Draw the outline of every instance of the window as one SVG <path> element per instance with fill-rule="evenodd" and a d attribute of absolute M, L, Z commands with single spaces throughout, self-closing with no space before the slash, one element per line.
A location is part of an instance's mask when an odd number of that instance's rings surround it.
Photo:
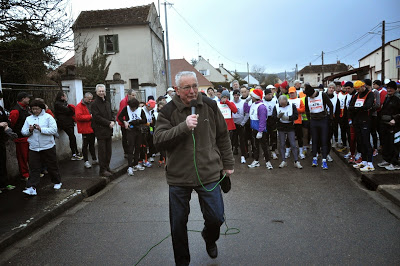
<path fill-rule="evenodd" d="M 99 44 L 100 52 L 103 54 L 114 54 L 119 52 L 118 41 L 118 35 L 102 35 L 100 36 L 99 37 Z"/>
<path fill-rule="evenodd" d="M 319 76 L 317 81 L 320 82 L 320 78 Z"/>
<path fill-rule="evenodd" d="M 203 76 L 207 76 L 210 75 L 210 71 L 207 69 L 205 70 L 199 70 L 199 71 Z"/>
<path fill-rule="evenodd" d="M 302 77 L 301 76 L 300 81 L 304 82 L 304 77 Z"/>
<path fill-rule="evenodd" d="M 138 79 L 130 79 L 130 88 L 135 90 L 139 90 L 139 84 Z"/>

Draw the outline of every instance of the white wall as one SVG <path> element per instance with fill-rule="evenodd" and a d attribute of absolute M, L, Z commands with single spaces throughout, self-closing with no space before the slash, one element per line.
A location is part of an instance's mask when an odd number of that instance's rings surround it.
<path fill-rule="evenodd" d="M 208 61 L 203 58 L 202 58 L 196 63 L 195 67 L 199 72 L 202 70 L 207 70 L 209 71 L 209 75 L 204 75 L 205 78 L 211 82 L 226 82 L 226 81 L 225 77 L 212 66 Z"/>

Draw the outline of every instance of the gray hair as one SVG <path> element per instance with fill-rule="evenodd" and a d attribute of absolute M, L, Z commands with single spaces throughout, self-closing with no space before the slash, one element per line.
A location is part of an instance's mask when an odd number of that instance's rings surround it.
<path fill-rule="evenodd" d="M 333 82 L 332 82 L 328 84 L 328 88 L 332 86 L 332 87 L 336 88 L 336 84 Z"/>
<path fill-rule="evenodd" d="M 84 97 L 93 97 L 93 94 L 89 92 L 86 92 L 84 95 Z"/>
<path fill-rule="evenodd" d="M 239 81 L 237 80 L 233 80 L 232 83 L 232 85 L 236 83 L 240 84 L 239 83 Z"/>
<path fill-rule="evenodd" d="M 195 73 L 191 71 L 182 71 L 178 73 L 175 77 L 175 83 L 177 87 L 180 87 L 180 81 L 183 76 L 191 76 L 195 78 L 197 83 L 197 78 Z"/>
<path fill-rule="evenodd" d="M 131 95 L 132 93 L 133 91 L 134 93 L 134 89 L 130 89 L 127 91 L 127 95 Z"/>
<path fill-rule="evenodd" d="M 280 97 L 279 95 L 278 102 L 279 103 L 283 100 L 287 101 L 285 102 L 288 103 L 288 99 L 286 95 L 281 95 Z"/>
<path fill-rule="evenodd" d="M 96 86 L 96 90 L 95 90 L 97 93 L 98 89 L 102 87 L 102 88 L 106 89 L 106 86 L 103 84 L 97 84 Z"/>
<path fill-rule="evenodd" d="M 297 83 L 301 84 L 301 81 L 299 80 L 295 80 L 294 83 L 295 86 Z"/>

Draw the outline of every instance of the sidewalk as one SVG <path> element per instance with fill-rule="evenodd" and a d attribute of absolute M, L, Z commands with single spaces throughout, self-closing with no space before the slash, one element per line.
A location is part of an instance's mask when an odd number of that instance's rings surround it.
<path fill-rule="evenodd" d="M 353 168 L 353 164 L 348 164 L 347 160 L 344 157 L 345 153 L 341 153 L 334 149 L 333 150 L 344 163 L 347 164 L 350 170 L 355 172 L 357 176 L 359 176 L 361 182 L 365 185 L 368 190 L 377 191 L 395 204 L 400 207 L 400 170 L 389 171 L 384 168 L 379 167 L 377 164 L 383 160 L 381 155 L 379 154 L 373 158 L 373 162 L 375 170 L 371 172 L 364 173 L 357 169 Z"/>
<path fill-rule="evenodd" d="M 59 191 L 55 191 L 49 177 L 44 176 L 38 189 L 38 196 L 27 196 L 21 192 L 25 187 L 25 181 L 19 181 L 14 190 L 8 191 L 4 191 L 0 195 L 0 252 L 6 248 L 29 234 L 69 208 L 80 202 L 86 197 L 93 195 L 105 187 L 111 181 L 125 173 L 127 168 L 127 162 L 124 156 L 121 141 L 113 141 L 112 146 L 112 155 L 110 167 L 115 173 L 109 178 L 105 178 L 99 177 L 99 165 L 94 166 L 90 169 L 85 169 L 83 161 L 60 161 L 60 172 L 63 185 Z"/>

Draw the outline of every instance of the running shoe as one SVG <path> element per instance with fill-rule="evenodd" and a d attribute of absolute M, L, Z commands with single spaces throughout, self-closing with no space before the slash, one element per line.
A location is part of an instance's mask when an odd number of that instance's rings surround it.
<path fill-rule="evenodd" d="M 279 164 L 279 168 L 282 168 L 287 166 L 287 162 L 286 161 L 282 161 L 280 165 Z"/>
<path fill-rule="evenodd" d="M 324 170 L 328 170 L 328 166 L 326 161 L 322 161 L 322 169 Z"/>
<path fill-rule="evenodd" d="M 313 159 L 312 162 L 312 167 L 314 167 L 318 166 L 317 159 Z"/>
<path fill-rule="evenodd" d="M 250 165 L 248 165 L 249 168 L 253 168 L 258 167 L 260 166 L 259 161 L 254 160 Z"/>
<path fill-rule="evenodd" d="M 267 162 L 266 163 L 266 168 L 270 170 L 274 168 L 273 167 L 272 165 L 269 161 Z"/>

